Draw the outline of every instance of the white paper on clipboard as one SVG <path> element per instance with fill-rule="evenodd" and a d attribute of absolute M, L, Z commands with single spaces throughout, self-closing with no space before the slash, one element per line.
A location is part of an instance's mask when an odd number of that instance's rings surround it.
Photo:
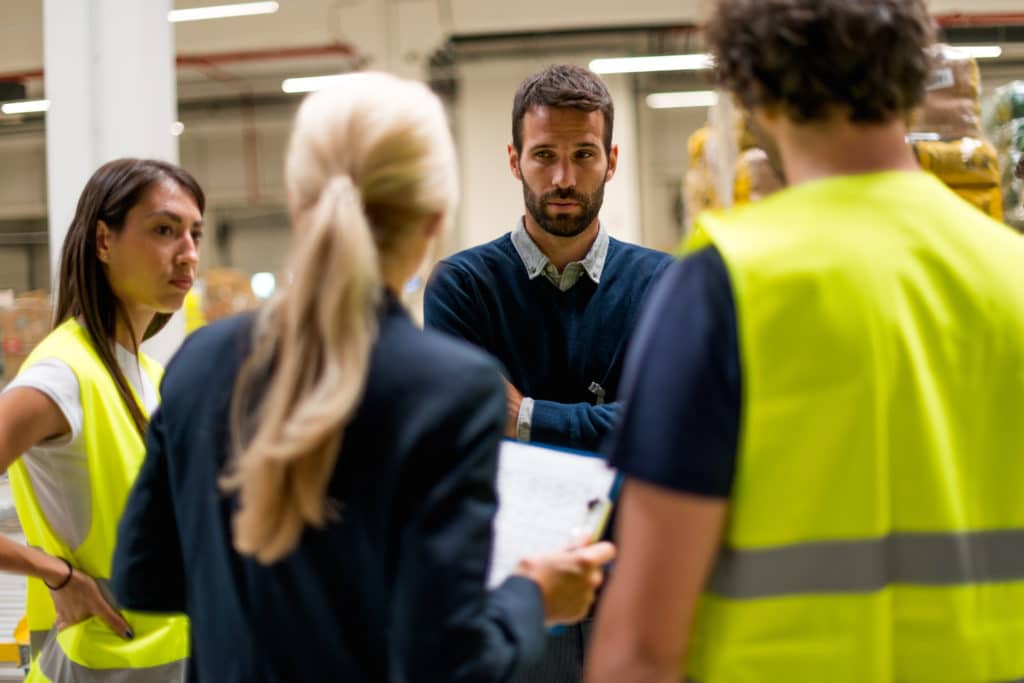
<path fill-rule="evenodd" d="M 494 539 L 488 583 L 488 587 L 494 588 L 510 575 L 522 557 L 558 551 L 575 541 L 588 524 L 600 522 L 604 515 L 597 515 L 597 506 L 607 506 L 616 474 L 601 457 L 541 446 L 505 440 L 501 444 L 497 479 L 498 509 L 494 524 Z"/>

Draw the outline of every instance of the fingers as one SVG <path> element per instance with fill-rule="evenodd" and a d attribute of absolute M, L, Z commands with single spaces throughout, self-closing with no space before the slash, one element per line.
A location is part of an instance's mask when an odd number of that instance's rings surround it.
<path fill-rule="evenodd" d="M 125 639 L 130 640 L 134 638 L 134 633 L 124 618 L 104 601 L 103 605 L 98 611 L 97 615 L 116 633 Z"/>
<path fill-rule="evenodd" d="M 503 377 L 507 396 L 510 403 L 514 403 L 517 405 L 522 399 L 522 393 L 507 379 Z"/>
<path fill-rule="evenodd" d="M 97 587 L 95 591 L 93 610 L 93 614 L 101 618 L 107 625 L 113 631 L 125 639 L 130 640 L 134 638 L 134 633 L 127 621 L 107 601 Z"/>
<path fill-rule="evenodd" d="M 607 541 L 602 541 L 584 547 L 574 551 L 577 558 L 588 565 L 598 567 L 614 560 L 617 552 L 615 545 Z"/>
<path fill-rule="evenodd" d="M 603 541 L 573 551 L 582 573 L 582 577 L 592 590 L 596 589 L 603 583 L 604 577 L 603 566 L 614 559 L 617 551 L 615 546 L 611 542 Z"/>

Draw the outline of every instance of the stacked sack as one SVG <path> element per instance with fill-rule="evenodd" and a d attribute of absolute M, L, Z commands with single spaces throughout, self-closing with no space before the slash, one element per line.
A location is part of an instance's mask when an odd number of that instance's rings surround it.
<path fill-rule="evenodd" d="M 995 145 L 999 161 L 999 171 L 1002 184 L 1002 206 L 1006 222 L 1024 232 L 1024 208 L 1021 203 L 1024 196 L 1024 181 L 1016 178 L 1014 171 L 1024 156 L 1024 81 L 1017 81 L 997 89 L 986 101 L 984 121 L 986 132 Z"/>
<path fill-rule="evenodd" d="M 733 188 L 733 206 L 757 201 L 783 187 L 782 181 L 771 165 L 765 151 L 757 146 L 745 116 L 737 114 L 733 128 L 735 145 L 738 151 L 734 168 L 719 169 L 716 135 L 710 124 L 699 129 L 688 138 L 689 167 L 683 182 L 683 191 L 685 214 L 685 231 L 689 232 L 696 216 L 703 210 L 717 208 L 723 206 L 716 189 L 716 180 L 724 172 L 730 177 Z"/>
<path fill-rule="evenodd" d="M 1003 219 L 999 164 L 996 149 L 981 135 L 980 97 L 980 73 L 976 60 L 965 53 L 945 45 L 938 45 L 932 51 L 933 67 L 928 80 L 925 102 L 913 117 L 910 140 L 921 167 L 937 176 L 960 196 L 997 220 Z"/>
<path fill-rule="evenodd" d="M 742 151 L 738 156 L 734 188 L 734 200 L 736 204 L 755 202 L 785 187 L 781 178 L 772 165 L 766 152 L 758 147 L 751 147 Z"/>
<path fill-rule="evenodd" d="M 708 164 L 707 151 L 709 138 L 713 137 L 711 128 L 707 125 L 695 131 L 688 139 L 687 144 L 689 164 L 683 182 L 684 229 L 687 234 L 692 228 L 695 217 L 703 211 L 719 205 L 713 177 Z"/>

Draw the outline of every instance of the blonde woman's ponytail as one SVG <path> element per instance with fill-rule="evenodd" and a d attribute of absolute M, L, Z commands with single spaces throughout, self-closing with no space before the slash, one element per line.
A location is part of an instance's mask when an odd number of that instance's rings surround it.
<path fill-rule="evenodd" d="M 335 466 L 342 434 L 362 396 L 375 329 L 376 305 L 380 290 L 377 251 L 358 191 L 349 175 L 338 175 L 330 178 L 311 213 L 304 238 L 297 246 L 289 269 L 294 278 L 285 294 L 268 307 L 256 349 L 240 373 L 236 397 L 244 397 L 244 392 L 262 391 L 265 397 L 258 414 L 249 414 L 244 400 L 234 401 L 232 419 L 237 435 L 252 434 L 250 441 L 243 442 L 225 486 L 239 492 L 239 508 L 233 523 L 236 550 L 270 564 L 292 550 L 306 525 L 321 527 L 331 515 L 325 489 Z M 273 368 L 264 387 L 254 386 L 269 354 L 274 356 Z"/>
<path fill-rule="evenodd" d="M 222 482 L 226 491 L 238 494 L 239 507 L 232 522 L 236 550 L 268 564 L 288 554 L 298 543 L 305 526 L 322 527 L 333 518 L 327 489 L 339 457 L 345 457 L 342 438 L 364 393 L 385 274 L 399 273 L 422 243 L 424 226 L 441 215 L 449 215 L 456 197 L 455 153 L 442 104 L 425 85 L 380 73 L 363 73 L 344 75 L 338 85 L 308 96 L 299 108 L 288 149 L 285 177 L 296 237 L 289 266 L 292 279 L 261 313 L 256 323 L 253 349 L 241 368 L 232 396 L 231 427 L 233 454 Z"/>

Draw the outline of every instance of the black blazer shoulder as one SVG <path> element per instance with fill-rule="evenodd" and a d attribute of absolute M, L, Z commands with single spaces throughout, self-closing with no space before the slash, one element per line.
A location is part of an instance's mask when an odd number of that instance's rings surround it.
<path fill-rule="evenodd" d="M 405 399 L 411 403 L 428 394 L 434 401 L 445 396 L 456 397 L 464 391 L 479 391 L 485 387 L 500 387 L 500 366 L 496 360 L 472 345 L 433 330 L 418 328 L 401 305 L 391 294 L 384 299 L 378 322 L 377 339 L 371 354 L 366 393 L 368 399 L 382 392 L 404 392 Z M 232 389 L 241 364 L 250 351 L 256 313 L 246 313 L 221 320 L 198 329 L 190 335 L 168 365 L 162 389 L 165 402 L 197 404 L 210 397 L 208 389 L 224 386 L 225 377 Z"/>

